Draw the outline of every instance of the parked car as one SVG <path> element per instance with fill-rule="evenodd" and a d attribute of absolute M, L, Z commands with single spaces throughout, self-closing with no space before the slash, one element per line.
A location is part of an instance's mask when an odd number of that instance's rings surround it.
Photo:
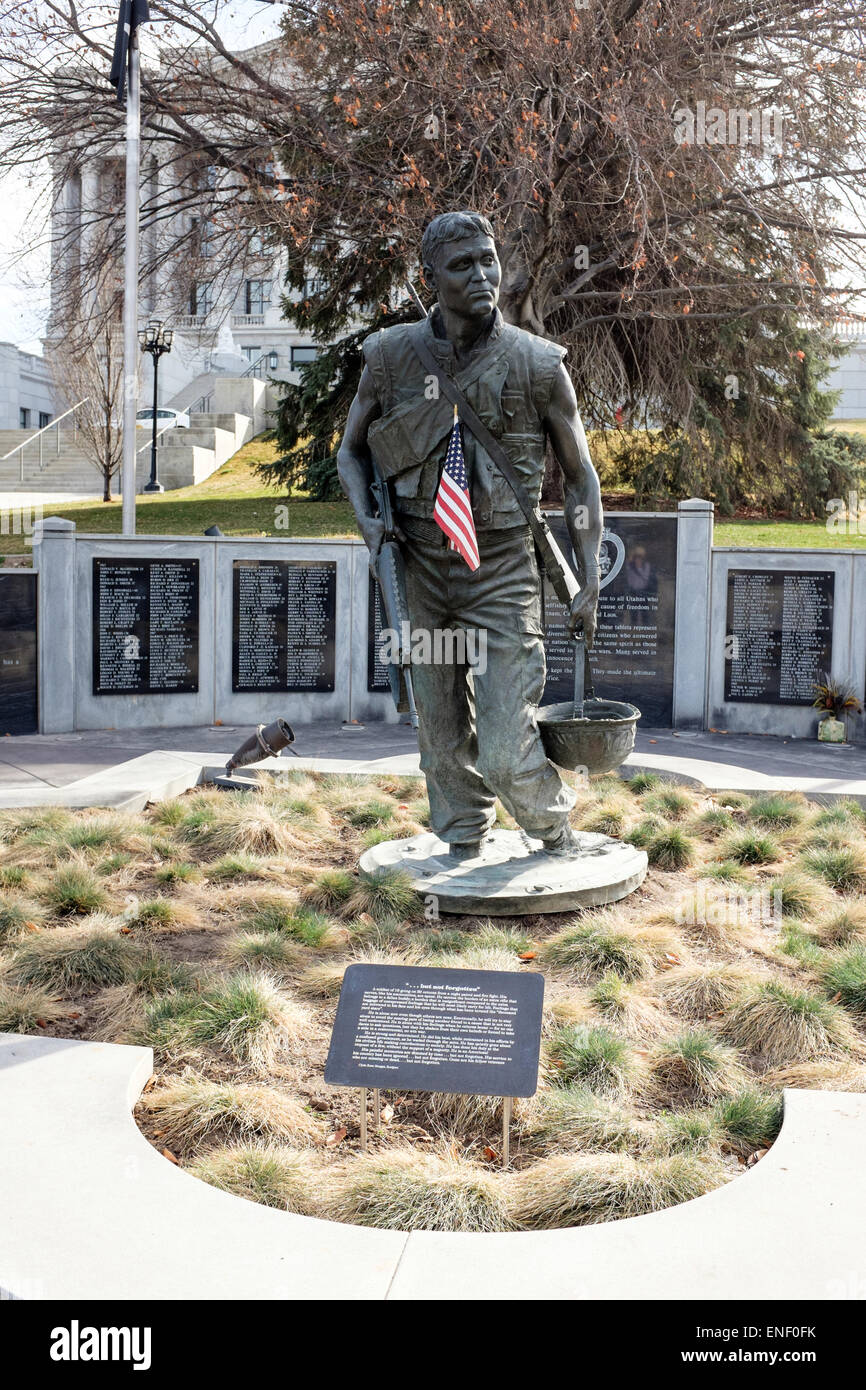
<path fill-rule="evenodd" d="M 190 419 L 188 413 L 161 406 L 156 412 L 158 431 L 169 427 L 190 428 Z M 145 427 L 152 428 L 154 413 L 152 407 L 137 411 L 137 427 Z"/>

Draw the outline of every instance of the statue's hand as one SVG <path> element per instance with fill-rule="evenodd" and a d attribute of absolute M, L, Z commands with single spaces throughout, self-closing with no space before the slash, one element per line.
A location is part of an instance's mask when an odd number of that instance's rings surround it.
<path fill-rule="evenodd" d="M 586 643 L 587 649 L 591 649 L 595 636 L 597 620 L 597 607 L 599 595 L 598 585 L 586 584 L 573 600 L 567 625 L 570 636 L 575 637 L 582 628 Z"/>
<path fill-rule="evenodd" d="M 375 562 L 382 544 L 385 533 L 384 523 L 377 517 L 364 517 L 359 519 L 359 524 L 364 541 L 370 553 L 370 561 L 371 565 Z"/>

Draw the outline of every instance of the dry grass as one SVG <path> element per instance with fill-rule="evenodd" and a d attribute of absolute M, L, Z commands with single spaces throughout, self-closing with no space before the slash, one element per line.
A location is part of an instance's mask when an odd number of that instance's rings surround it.
<path fill-rule="evenodd" d="M 791 1062 L 817 1060 L 839 1050 L 855 1050 L 858 1046 L 858 1037 L 852 1025 L 841 1009 L 808 991 L 791 989 L 778 982 L 770 982 L 758 986 L 729 1011 L 723 1025 L 725 1036 L 744 1051 L 760 1057 L 770 1066 L 779 1066 Z"/>
<path fill-rule="evenodd" d="M 754 972 L 746 966 L 713 961 L 708 963 L 692 965 L 672 970 L 658 980 L 655 987 L 666 1006 L 675 1013 L 689 1019 L 705 1019 L 721 1011 L 728 1010 L 754 979 Z"/>
<path fill-rule="evenodd" d="M 526 1229 L 577 1226 L 641 1215 L 695 1198 L 718 1186 L 727 1176 L 720 1164 L 689 1155 L 642 1159 L 623 1154 L 606 1154 L 580 1156 L 560 1155 L 548 1158 L 520 1173 L 515 1179 L 511 1211 L 516 1224 Z"/>
<path fill-rule="evenodd" d="M 483 1167 L 449 1151 L 423 1153 L 414 1148 L 394 1148 L 385 1153 L 363 1155 L 329 1174 L 323 1197 L 323 1210 L 332 1220 L 396 1230 L 471 1231 L 491 1232 L 512 1230 L 506 1184 Z"/>
<path fill-rule="evenodd" d="M 240 1143 L 208 1152 L 189 1167 L 188 1171 L 209 1184 L 241 1198 L 303 1215 L 318 1215 L 320 1175 L 313 1157 L 309 1151 L 297 1150 L 274 1144 Z"/>
<path fill-rule="evenodd" d="M 302 1147 L 322 1144 L 326 1134 L 325 1126 L 305 1109 L 300 1099 L 284 1090 L 258 1083 L 230 1083 L 210 1081 L 189 1071 L 176 1082 L 145 1093 L 141 1102 L 142 1108 L 158 1131 L 159 1140 L 178 1155 L 185 1155 L 204 1143 L 258 1140 Z"/>
<path fill-rule="evenodd" d="M 202 1178 L 246 1198 L 323 1217 L 405 1229 L 516 1230 L 617 1218 L 687 1199 L 726 1179 L 741 1160 L 774 1141 L 783 1085 L 866 1090 L 866 900 L 859 887 L 864 818 L 849 808 L 812 808 L 795 798 L 707 797 L 644 779 L 605 778 L 580 791 L 576 820 L 647 845 L 653 865 L 642 889 L 614 907 L 551 917 L 424 919 L 401 874 L 359 877 L 357 857 L 371 839 L 412 833 L 429 820 L 417 778 L 323 778 L 290 772 L 241 797 L 200 789 L 134 817 L 49 810 L 0 815 L 0 1027 L 154 1045 L 159 1080 L 137 1111 L 146 1135 Z M 360 1157 L 357 1094 L 324 1085 L 322 1072 L 343 973 L 350 962 L 368 961 L 545 974 L 540 1090 L 514 1107 L 512 1171 L 499 1170 L 500 1099 L 385 1091 L 382 1123 Z"/>

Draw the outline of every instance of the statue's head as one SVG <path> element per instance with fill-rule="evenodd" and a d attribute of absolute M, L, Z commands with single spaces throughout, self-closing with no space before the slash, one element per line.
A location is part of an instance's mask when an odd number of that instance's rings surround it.
<path fill-rule="evenodd" d="M 482 320 L 487 318 L 497 305 L 501 275 L 492 226 L 486 217 L 469 210 L 438 215 L 428 225 L 422 237 L 421 251 L 425 282 L 435 291 L 441 307 L 450 309 L 461 317 Z"/>

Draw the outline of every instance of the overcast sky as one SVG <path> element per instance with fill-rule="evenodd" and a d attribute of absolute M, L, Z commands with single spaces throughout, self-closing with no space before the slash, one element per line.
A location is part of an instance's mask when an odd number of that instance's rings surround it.
<path fill-rule="evenodd" d="M 40 338 L 45 328 L 48 310 L 48 257 L 46 249 L 29 249 L 46 239 L 45 212 L 48 175 L 44 172 L 29 182 L 12 174 L 0 179 L 0 197 L 3 215 L 0 225 L 0 341 L 11 342 L 28 352 L 42 353 Z M 222 36 L 238 48 L 250 47 L 276 33 L 282 11 L 279 5 L 253 0 L 218 0 L 220 17 L 217 25 Z"/>

